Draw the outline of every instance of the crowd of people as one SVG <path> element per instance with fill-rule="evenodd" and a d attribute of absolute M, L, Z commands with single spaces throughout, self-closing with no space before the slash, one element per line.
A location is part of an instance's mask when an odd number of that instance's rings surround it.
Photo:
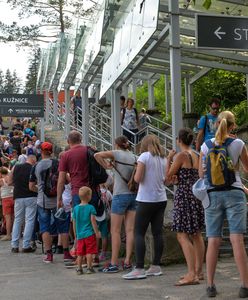
<path fill-rule="evenodd" d="M 205 244 L 201 233 L 205 227 L 208 240 L 206 256 L 207 297 L 216 297 L 215 274 L 224 218 L 227 218 L 234 255 L 241 279 L 239 298 L 248 298 L 248 267 L 243 235 L 246 231 L 247 203 L 239 172 L 240 164 L 248 172 L 248 155 L 244 142 L 233 135 L 235 120 L 234 115 L 228 111 L 219 113 L 220 103 L 215 99 L 210 102 L 210 112 L 215 118 L 209 115 L 203 117 L 200 122 L 197 146 L 201 152 L 199 156 L 192 148 L 194 137 L 192 130 L 185 127 L 178 132 L 177 140 L 178 152 L 175 148 L 167 154 L 156 135 L 148 135 L 142 138 L 139 157 L 130 151 L 130 144 L 127 133 L 115 139 L 115 148 L 111 151 L 96 152 L 92 157 L 90 147 L 82 144 L 82 135 L 76 131 L 71 131 L 67 138 L 68 146 L 56 159 L 53 155 L 53 146 L 50 142 L 36 143 L 38 139 L 26 131 L 32 126 L 28 123 L 20 130 L 14 129 L 13 137 L 5 138 L 9 143 L 7 148 L 3 144 L 1 161 L 3 165 L 0 170 L 0 180 L 2 204 L 7 234 L 1 240 L 11 240 L 11 252 L 18 253 L 21 234 L 23 233 L 23 244 L 22 251 L 27 253 L 35 251 L 36 233 L 40 234 L 45 254 L 43 263 L 53 263 L 54 253 L 52 248 L 54 237 L 58 236 L 58 253 L 64 253 L 64 263 L 66 268 L 75 268 L 78 275 L 94 273 L 100 262 L 105 262 L 97 269 L 104 274 L 119 272 L 121 268 L 126 271 L 122 278 L 128 280 L 145 278 L 162 274 L 160 263 L 163 251 L 163 223 L 167 200 L 165 185 L 175 185 L 172 231 L 176 232 L 177 238 L 184 254 L 188 271 L 175 282 L 175 286 L 195 285 L 204 279 Z M 145 235 L 150 224 L 154 241 L 154 258 L 149 268 L 145 270 Z M 125 125 L 131 117 L 137 119 L 137 114 L 133 107 L 133 100 L 128 98 L 127 105 L 122 110 L 122 121 Z M 120 266 L 120 248 L 123 238 L 126 246 L 124 260 Z M 92 172 L 89 168 L 89 160 L 94 161 L 96 168 L 93 172 L 96 177 L 92 179 Z M 20 140 L 20 147 L 12 142 L 14 138 Z M 16 150 L 15 163 L 10 163 Z M 25 160 L 19 159 L 21 155 L 26 156 Z M 131 130 L 135 133 L 136 127 L 132 126 Z M 111 258 L 107 260 L 111 248 Z M 32 145 L 34 151 L 29 154 Z M 204 138 L 207 131 L 209 136 Z"/>

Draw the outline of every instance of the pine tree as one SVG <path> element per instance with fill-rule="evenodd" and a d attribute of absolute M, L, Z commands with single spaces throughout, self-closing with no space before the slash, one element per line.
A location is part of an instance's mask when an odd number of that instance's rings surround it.
<path fill-rule="evenodd" d="M 29 67 L 27 73 L 25 87 L 25 93 L 30 94 L 35 93 L 36 87 L 37 78 L 39 62 L 40 58 L 40 48 L 35 48 L 30 54 L 29 63 Z"/>
<path fill-rule="evenodd" d="M 22 86 L 20 78 L 17 75 L 16 71 L 13 71 L 13 75 L 9 69 L 7 69 L 5 74 L 3 86 L 3 91 L 1 92 L 8 94 L 12 94 L 19 93 L 21 89 L 21 85 Z"/>
<path fill-rule="evenodd" d="M 0 93 L 3 93 L 4 87 L 4 74 L 2 70 L 0 70 Z"/>

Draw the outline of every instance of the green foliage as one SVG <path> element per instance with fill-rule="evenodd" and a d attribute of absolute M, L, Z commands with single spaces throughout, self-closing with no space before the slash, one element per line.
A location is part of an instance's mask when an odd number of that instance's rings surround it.
<path fill-rule="evenodd" d="M 205 9 L 209 9 L 212 3 L 212 1 L 210 0 L 205 0 L 203 4 L 203 6 Z"/>
<path fill-rule="evenodd" d="M 236 105 L 232 108 L 232 112 L 235 114 L 237 125 L 241 125 L 248 122 L 248 105 L 247 100 L 245 100 Z"/>
<path fill-rule="evenodd" d="M 136 107 L 139 112 L 142 108 L 148 108 L 148 85 L 146 81 L 142 86 L 138 87 L 136 91 Z"/>
<path fill-rule="evenodd" d="M 220 70 L 211 70 L 208 74 L 197 81 L 194 85 L 194 96 L 193 111 L 201 115 L 208 110 L 208 101 L 210 98 L 217 97 L 221 99 L 221 103 L 222 109 L 225 108 L 232 109 L 235 105 L 239 103 L 246 98 L 246 78 L 244 74 Z"/>

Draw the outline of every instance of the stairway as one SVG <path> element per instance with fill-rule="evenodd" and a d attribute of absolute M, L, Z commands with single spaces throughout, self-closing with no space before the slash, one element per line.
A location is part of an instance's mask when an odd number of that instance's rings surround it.
<path fill-rule="evenodd" d="M 50 125 L 46 125 L 45 128 L 45 141 L 51 142 L 54 146 L 54 152 L 55 156 L 58 156 L 59 153 L 64 150 L 67 145 L 67 141 L 66 139 L 64 130 L 54 130 L 52 126 Z"/>

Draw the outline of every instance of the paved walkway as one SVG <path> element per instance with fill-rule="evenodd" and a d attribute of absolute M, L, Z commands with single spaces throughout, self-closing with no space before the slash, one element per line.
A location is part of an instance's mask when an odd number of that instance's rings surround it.
<path fill-rule="evenodd" d="M 176 265 L 163 268 L 164 275 L 157 278 L 150 278 L 138 281 L 126 281 L 121 278 L 122 273 L 114 274 L 105 274 L 97 273 L 93 275 L 87 275 L 77 276 L 74 270 L 65 269 L 62 262 L 62 255 L 56 255 L 53 264 L 44 264 L 41 260 L 42 256 L 39 248 L 35 254 L 14 254 L 10 253 L 9 242 L 0 242 L 0 299 L 9 300 L 75 300 L 79 299 L 96 300 L 107 300 L 111 299 L 116 300 L 164 300 L 187 299 L 192 300 L 206 299 L 205 292 L 206 284 L 204 280 L 200 285 L 183 287 L 174 287 L 174 283 L 178 280 L 179 276 L 186 271 L 185 265 Z M 219 293 L 217 299 L 237 299 L 237 295 L 239 287 L 238 275 L 232 258 L 226 258 L 220 260 L 217 273 L 217 285 Z"/>

